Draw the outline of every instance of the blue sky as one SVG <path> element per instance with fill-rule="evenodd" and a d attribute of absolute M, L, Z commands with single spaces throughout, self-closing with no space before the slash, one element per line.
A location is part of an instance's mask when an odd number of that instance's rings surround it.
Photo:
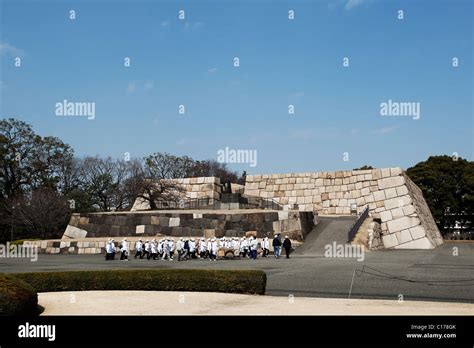
<path fill-rule="evenodd" d="M 0 50 L 0 114 L 2 118 L 14 117 L 30 123 L 40 135 L 56 135 L 71 145 L 78 156 L 91 155 L 122 157 L 125 151 L 136 157 L 164 151 L 200 159 L 217 158 L 217 151 L 224 148 L 257 150 L 259 164 L 251 169 L 246 163 L 229 167 L 250 173 L 297 172 L 352 169 L 367 163 L 376 167 L 399 166 L 406 168 L 432 155 L 457 153 L 464 158 L 473 159 L 473 2 L 469 0 L 433 0 L 237 1 L 198 0 L 188 1 L 42 1 L 0 0 L 1 21 Z M 55 115 L 55 104 L 65 99 L 75 102 L 83 101 L 96 103 L 95 120 L 84 117 L 59 117 Z M 420 103 L 421 117 L 417 120 L 407 117 L 381 117 L 379 104 L 389 100 Z M 14 57 L 21 57 L 22 67 L 14 67 Z M 123 57 L 131 57 L 131 67 L 124 67 Z M 233 67 L 233 57 L 240 57 L 240 68 Z M 343 56 L 350 59 L 350 67 L 342 67 Z M 459 57 L 459 67 L 452 67 L 452 57 Z M 295 115 L 288 114 L 288 104 L 295 105 Z M 70 9 L 76 10 L 76 20 L 69 20 Z M 289 9 L 295 10 L 295 20 L 288 20 Z M 179 104 L 185 105 L 186 114 L 178 114 Z M 178 12 L 185 10 L 185 20 L 178 19 Z M 397 12 L 404 10 L 404 20 L 397 19 Z M 343 152 L 349 153 L 349 161 L 343 161 Z"/>

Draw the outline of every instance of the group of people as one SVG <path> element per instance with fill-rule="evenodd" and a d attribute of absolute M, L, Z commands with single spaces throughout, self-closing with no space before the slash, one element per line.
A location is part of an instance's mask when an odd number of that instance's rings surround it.
<path fill-rule="evenodd" d="M 188 238 L 182 237 L 176 242 L 170 237 L 159 239 L 145 240 L 145 243 L 140 238 L 135 244 L 135 253 L 134 258 L 142 258 L 157 260 L 157 259 L 173 261 L 173 257 L 177 256 L 177 261 L 196 259 L 207 259 L 211 261 L 216 261 L 219 249 L 224 249 L 224 252 L 232 250 L 235 255 L 256 260 L 259 248 L 261 251 L 261 257 L 267 257 L 270 253 L 270 242 L 268 237 L 263 238 L 259 243 L 254 235 L 248 238 L 243 237 L 201 238 Z M 291 241 L 287 235 L 282 243 L 280 234 L 276 234 L 273 239 L 272 244 L 275 258 L 279 258 L 283 247 L 288 259 L 292 249 Z M 115 260 L 116 248 L 114 239 L 109 239 L 106 244 L 106 260 Z M 120 260 L 128 261 L 129 251 L 129 243 L 126 237 L 120 243 L 119 250 L 121 253 Z"/>

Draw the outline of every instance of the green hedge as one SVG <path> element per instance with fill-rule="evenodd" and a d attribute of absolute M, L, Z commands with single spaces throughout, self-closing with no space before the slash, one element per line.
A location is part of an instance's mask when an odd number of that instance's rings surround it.
<path fill-rule="evenodd" d="M 174 269 L 157 269 L 153 270 L 118 270 L 51 272 L 19 273 L 14 276 L 32 285 L 39 292 L 74 291 L 101 290 L 139 290 L 217 292 L 253 294 L 264 294 L 266 286 L 266 275 L 263 271 L 255 270 L 218 270 Z"/>
<path fill-rule="evenodd" d="M 0 274 L 0 315 L 14 315 L 18 316 L 29 315 L 35 315 L 39 314 L 38 305 L 38 297 L 35 288 L 25 282 L 10 275 Z"/>

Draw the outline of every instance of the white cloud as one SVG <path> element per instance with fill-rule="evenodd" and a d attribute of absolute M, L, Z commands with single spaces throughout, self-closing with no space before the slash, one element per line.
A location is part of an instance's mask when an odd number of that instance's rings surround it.
<path fill-rule="evenodd" d="M 184 24 L 183 31 L 185 31 L 190 30 L 195 31 L 199 29 L 204 26 L 204 23 L 202 22 L 195 22 L 193 23 L 189 22 L 185 22 Z"/>
<path fill-rule="evenodd" d="M 11 56 L 22 56 L 24 55 L 24 51 L 12 45 L 11 45 L 7 42 L 0 42 L 0 56 L 6 55 Z"/>
<path fill-rule="evenodd" d="M 131 93 L 135 92 L 137 86 L 135 82 L 132 82 L 128 84 L 127 89 L 128 92 Z"/>
<path fill-rule="evenodd" d="M 133 81 L 129 83 L 127 87 L 127 91 L 130 93 L 133 93 L 139 90 L 147 91 L 153 89 L 154 85 L 154 82 L 152 81 L 147 81 L 143 82 L 137 81 Z"/>
<path fill-rule="evenodd" d="M 197 22 L 193 24 L 193 27 L 192 25 L 193 30 L 196 30 L 202 27 L 203 25 L 204 27 L 204 23 L 202 22 Z"/>
<path fill-rule="evenodd" d="M 391 127 L 384 127 L 377 129 L 373 130 L 373 133 L 376 134 L 385 134 L 390 133 L 394 131 L 398 128 L 397 126 L 393 126 Z"/>
<path fill-rule="evenodd" d="M 188 143 L 188 139 L 184 138 L 180 138 L 182 139 L 179 139 L 176 141 L 176 145 L 184 145 Z"/>
<path fill-rule="evenodd" d="M 305 94 L 304 91 L 297 91 L 295 92 L 290 94 L 289 97 L 290 100 L 295 100 L 303 98 Z"/>
<path fill-rule="evenodd" d="M 215 73 L 219 70 L 218 69 L 217 67 L 214 67 L 210 69 L 207 71 L 210 73 Z"/>
<path fill-rule="evenodd" d="M 149 90 L 153 89 L 154 85 L 155 84 L 151 81 L 148 81 L 144 83 L 143 87 L 145 91 L 148 90 Z"/>
<path fill-rule="evenodd" d="M 350 10 L 366 2 L 366 0 L 348 0 L 344 6 L 345 10 Z"/>
<path fill-rule="evenodd" d="M 170 22 L 166 20 L 161 22 L 161 26 L 164 27 L 168 26 L 170 23 Z"/>

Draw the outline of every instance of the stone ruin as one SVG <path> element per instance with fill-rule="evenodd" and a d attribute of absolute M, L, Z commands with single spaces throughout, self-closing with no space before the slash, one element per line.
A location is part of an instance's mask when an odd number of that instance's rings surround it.
<path fill-rule="evenodd" d="M 381 234 L 384 248 L 407 249 L 430 249 L 442 244 L 443 240 L 424 198 L 421 191 L 399 167 L 392 168 L 328 172 L 257 175 L 250 175 L 246 177 L 245 195 L 272 199 L 286 209 L 296 207 L 302 211 L 313 211 L 323 215 L 349 215 L 354 204 L 359 213 L 368 207 L 370 216 L 375 220 L 380 221 Z"/>
<path fill-rule="evenodd" d="M 117 236 L 154 236 L 158 234 L 174 236 L 201 236 L 205 234 L 219 236 L 241 236 L 253 229 L 259 237 L 270 236 L 277 232 L 288 233 L 295 239 L 302 240 L 311 229 L 314 215 L 349 215 L 354 211 L 360 213 L 368 207 L 370 216 L 376 224 L 371 225 L 373 242 L 377 249 L 430 249 L 442 244 L 443 240 L 420 190 L 399 167 L 379 169 L 326 172 L 256 175 L 247 175 L 245 186 L 233 185 L 232 192 L 243 192 L 244 208 L 260 207 L 261 202 L 271 202 L 272 211 L 263 209 L 257 210 L 241 209 L 243 204 L 237 204 L 234 209 L 230 203 L 225 211 L 217 208 L 196 210 L 146 211 L 150 207 L 145 201 L 137 199 L 131 212 L 74 214 L 62 238 L 75 238 Z M 219 178 L 185 178 L 176 180 L 183 188 L 187 200 L 206 198 L 219 202 L 223 196 L 221 184 Z"/>

